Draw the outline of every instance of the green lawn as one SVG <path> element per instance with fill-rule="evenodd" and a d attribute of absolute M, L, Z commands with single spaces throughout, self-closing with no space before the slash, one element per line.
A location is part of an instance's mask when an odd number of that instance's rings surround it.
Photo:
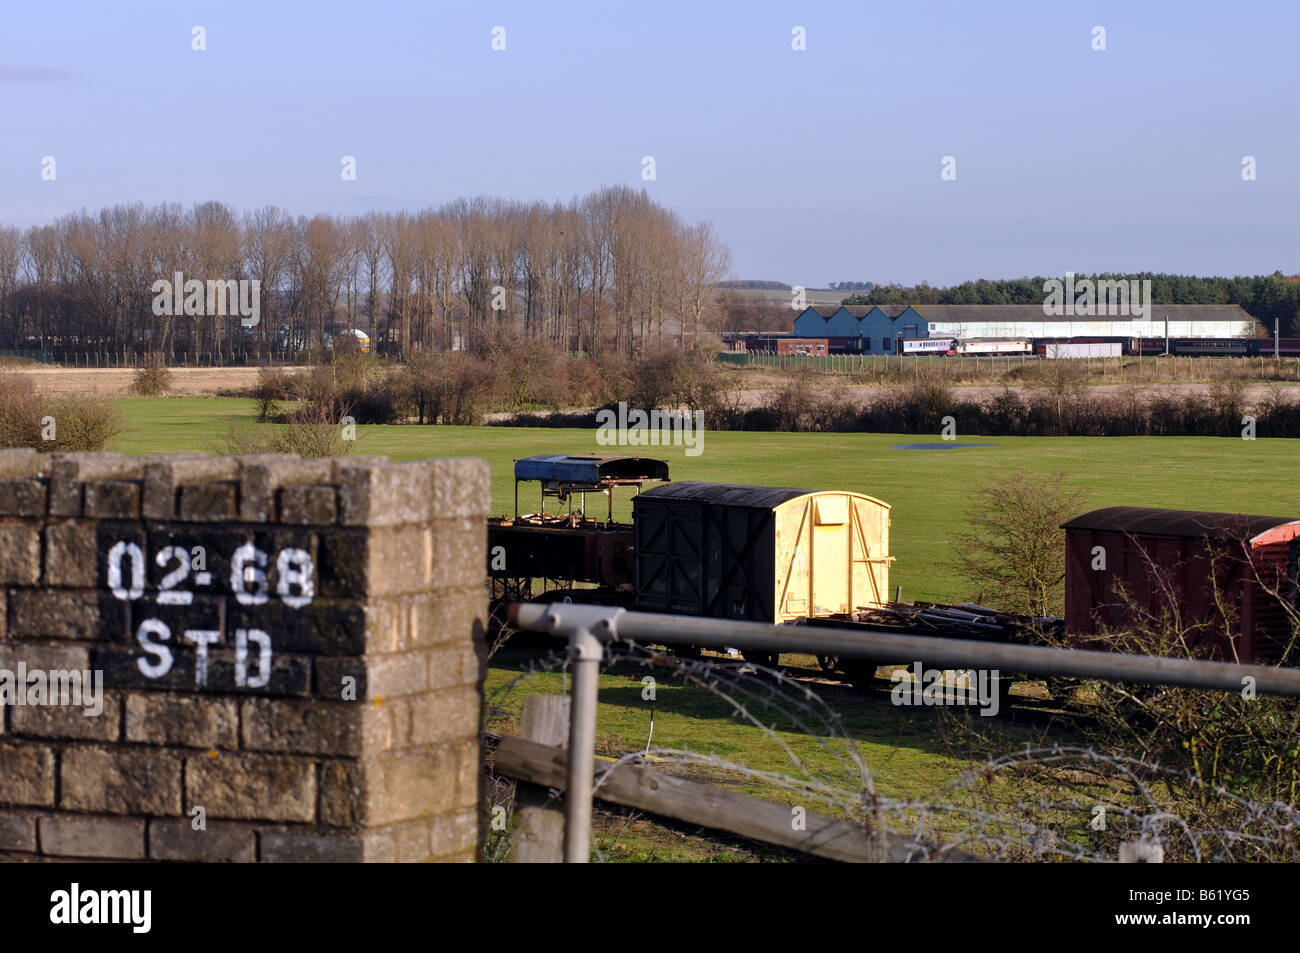
<path fill-rule="evenodd" d="M 977 438 L 970 441 L 994 446 L 946 450 L 897 450 L 895 445 L 940 442 L 937 438 L 872 434 L 706 433 L 700 456 L 686 457 L 683 447 L 627 447 L 621 452 L 668 458 L 674 479 L 855 490 L 892 504 L 891 548 L 897 559 L 891 575 L 906 599 L 951 600 L 965 597 L 961 582 L 947 565 L 949 540 L 963 523 L 971 492 L 980 485 L 1019 471 L 1038 473 L 1064 472 L 1069 482 L 1087 490 L 1091 506 L 1134 505 L 1223 510 L 1282 515 L 1300 512 L 1300 490 L 1294 476 L 1300 453 L 1291 441 L 1220 438 Z M 388 455 L 397 460 L 468 455 L 484 457 L 493 468 L 492 511 L 506 514 L 513 508 L 512 460 L 537 453 L 615 452 L 598 446 L 591 431 L 530 428 L 404 426 L 359 426 L 355 453 Z M 232 420 L 253 421 L 252 400 L 197 398 L 128 398 L 118 401 L 128 426 L 113 448 L 132 453 L 217 449 Z M 624 493 L 621 514 L 631 510 Z"/>
<path fill-rule="evenodd" d="M 794 773 L 789 756 L 775 739 L 761 733 L 750 719 L 739 714 L 729 700 L 694 685 L 687 685 L 662 668 L 622 662 L 602 676 L 596 753 L 614 758 L 630 750 L 643 750 L 649 738 L 652 747 L 705 752 L 761 770 Z M 882 794 L 896 798 L 924 789 L 938 779 L 955 779 L 963 764 L 946 756 L 930 735 L 933 711 L 898 708 L 889 703 L 884 683 L 879 690 L 865 695 L 847 686 L 828 684 L 819 687 L 820 696 L 838 715 L 845 735 L 859 739 L 861 753 L 868 765 L 889 765 L 887 773 L 876 779 Z M 777 735 L 816 775 L 848 790 L 856 790 L 861 776 L 845 758 L 845 748 L 824 736 L 811 736 L 802 729 L 816 727 L 816 717 L 803 715 L 798 725 L 779 709 L 750 698 L 746 708 Z M 567 678 L 557 671 L 524 674 L 526 662 L 536 659 L 538 652 L 522 649 L 500 654 L 486 686 L 493 713 L 489 726 L 501 731 L 516 731 L 524 694 L 552 694 L 567 691 Z M 818 674 L 812 656 L 783 656 L 790 673 L 803 676 Z M 737 790 L 756 795 L 766 789 L 760 782 L 739 783 Z M 655 678 L 654 701 L 645 697 L 644 676 Z"/>
<path fill-rule="evenodd" d="M 818 693 L 839 718 L 840 730 L 830 734 L 805 715 L 798 726 L 781 711 L 725 687 L 716 693 L 669 675 L 664 669 L 624 663 L 613 666 L 600 678 L 596 755 L 613 759 L 649 747 L 706 754 L 756 770 L 833 786 L 849 802 L 862 786 L 862 776 L 847 755 L 851 738 L 879 793 L 891 799 L 935 794 L 956 780 L 969 764 L 945 750 L 935 733 L 937 712 L 891 706 L 884 687 L 866 695 L 844 685 L 818 685 Z M 626 817 L 601 814 L 594 821 L 595 843 L 614 860 L 727 860 L 728 845 L 715 837 L 695 838 L 687 826 L 638 825 L 625 831 Z M 553 671 L 521 676 L 528 662 L 537 663 L 538 651 L 514 648 L 497 656 L 486 680 L 490 730 L 516 734 L 525 694 L 557 694 L 568 690 L 565 676 Z M 737 792 L 825 813 L 836 813 L 834 808 L 804 795 L 718 767 L 664 765 L 667 771 L 685 770 L 693 778 Z M 816 675 L 812 657 L 787 655 L 782 658 L 792 675 Z M 774 730 L 775 738 L 763 732 L 722 694 L 743 702 L 758 721 Z M 1006 732 L 1005 748 L 1023 746 L 1023 736 L 996 724 L 993 732 Z M 779 859 L 787 856 L 774 848 L 732 859 Z M 655 678 L 655 699 L 646 698 L 644 677 Z"/>
<path fill-rule="evenodd" d="M 868 434 L 708 433 L 700 456 L 687 457 L 682 447 L 629 447 L 623 452 L 668 458 L 674 478 L 861 491 L 892 504 L 893 582 L 902 585 L 905 599 L 956 600 L 967 595 L 945 558 L 951 535 L 962 526 L 972 490 L 1017 471 L 1066 473 L 1069 482 L 1088 490 L 1091 505 L 1151 505 L 1285 514 L 1300 511 L 1300 490 L 1292 486 L 1296 447 L 1287 441 L 1202 438 L 987 438 L 971 441 L 993 445 L 949 450 L 901 450 L 899 444 L 940 442 L 934 438 Z M 817 690 L 835 710 L 885 795 L 924 797 L 948 785 L 970 762 L 944 747 L 937 711 L 895 709 L 877 694 L 866 698 L 845 687 L 828 683 Z M 543 452 L 604 452 L 590 431 L 418 426 L 359 427 L 355 452 L 402 459 L 471 455 L 486 458 L 493 469 L 493 511 L 506 514 L 513 507 L 512 460 Z M 735 713 L 716 693 L 659 678 L 653 746 L 707 752 L 763 770 L 797 774 L 785 750 Z M 253 423 L 252 401 L 214 398 L 125 398 L 118 402 L 128 428 L 113 446 L 128 453 L 218 449 L 231 422 Z M 775 856 L 745 843 L 649 822 L 633 813 L 601 812 L 595 822 L 596 841 L 611 858 L 736 860 Z M 610 757 L 644 748 L 650 728 L 651 705 L 641 697 L 643 670 L 624 666 L 602 676 L 597 750 Z M 537 674 L 508 689 L 537 651 L 518 647 L 497 657 L 487 679 L 490 722 L 497 730 L 515 730 L 524 693 L 564 691 L 561 674 Z M 763 714 L 809 771 L 839 786 L 852 787 L 855 777 L 835 755 L 834 733 L 806 733 Z M 985 727 L 998 751 L 1025 747 L 1029 727 L 996 719 Z M 704 769 L 702 776 L 780 801 L 791 801 L 792 794 Z M 1071 727 L 1055 724 L 1051 739 L 1069 744 Z M 812 660 L 786 657 L 786 663 L 811 668 Z M 621 515 L 631 509 L 623 496 Z"/>

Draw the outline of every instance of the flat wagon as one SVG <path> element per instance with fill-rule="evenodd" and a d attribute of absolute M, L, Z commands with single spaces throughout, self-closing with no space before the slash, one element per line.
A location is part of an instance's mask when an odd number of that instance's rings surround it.
<path fill-rule="evenodd" d="M 633 588 L 633 526 L 614 519 L 614 492 L 620 488 L 640 489 L 646 484 L 668 480 L 668 464 L 662 460 L 617 456 L 550 454 L 516 460 L 514 516 L 488 520 L 488 573 L 492 582 L 493 614 L 499 619 L 507 602 L 533 597 L 536 580 L 551 597 L 560 598 L 579 584 L 596 586 L 584 591 L 584 598 L 599 602 L 630 602 Z M 520 487 L 538 485 L 538 510 L 520 514 Z M 597 504 L 589 511 L 588 497 L 595 497 Z"/>

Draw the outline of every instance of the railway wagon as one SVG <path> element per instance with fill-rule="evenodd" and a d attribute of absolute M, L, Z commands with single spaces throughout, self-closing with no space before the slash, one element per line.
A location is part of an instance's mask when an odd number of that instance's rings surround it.
<path fill-rule="evenodd" d="M 970 339 L 958 341 L 956 349 L 958 354 L 979 356 L 990 355 L 1023 354 L 1032 353 L 1032 343 L 1030 339 Z"/>
<path fill-rule="evenodd" d="M 1222 338 L 1178 338 L 1171 340 L 1171 354 L 1182 356 L 1247 356 L 1250 352 L 1252 340 L 1241 338 L 1236 339 Z"/>
<path fill-rule="evenodd" d="M 1300 356 L 1300 338 L 1279 338 L 1276 342 L 1272 339 L 1251 339 L 1249 352 L 1251 356 L 1273 357 L 1275 353 L 1280 357 L 1291 357 Z"/>
<path fill-rule="evenodd" d="M 1044 358 L 1053 359 L 1107 357 L 1119 357 L 1122 353 L 1122 346 L 1120 342 L 1095 342 L 1085 343 L 1063 342 L 1046 342 L 1040 353 Z"/>
<path fill-rule="evenodd" d="M 631 525 L 614 521 L 613 497 L 619 487 L 640 490 L 643 485 L 668 480 L 668 464 L 664 461 L 637 457 L 549 454 L 515 460 L 515 500 L 513 516 L 488 520 L 488 574 L 492 580 L 495 603 L 532 597 L 534 580 L 540 579 L 549 590 L 566 590 L 579 583 L 597 585 L 600 599 L 632 593 L 633 571 L 632 559 L 633 531 Z M 520 514 L 520 485 L 536 483 L 540 488 L 537 512 Z M 603 497 L 607 505 L 588 512 L 588 496 Z M 548 501 L 554 501 L 553 512 L 547 512 Z"/>
<path fill-rule="evenodd" d="M 889 597 L 889 504 L 858 493 L 680 481 L 646 490 L 633 498 L 636 604 L 640 610 L 772 623 L 783 623 L 850 613 L 859 607 L 882 605 Z"/>
<path fill-rule="evenodd" d="M 1275 352 L 1275 341 L 1271 338 L 1224 338 L 1218 339 L 1166 338 L 1133 338 L 1126 342 L 1125 353 L 1132 355 L 1157 356 L 1168 354 L 1180 356 L 1230 356 L 1273 357 Z M 1276 350 L 1278 357 L 1291 357 L 1300 356 L 1300 338 L 1280 338 L 1276 343 Z"/>
<path fill-rule="evenodd" d="M 1084 648 L 1096 633 L 1118 630 L 1147 618 L 1177 617 L 1194 655 L 1228 661 L 1296 664 L 1295 657 L 1284 657 L 1292 637 L 1291 617 L 1285 604 L 1296 605 L 1295 567 L 1300 548 L 1300 521 L 1295 518 L 1133 507 L 1113 507 L 1091 511 L 1066 522 L 1065 587 L 1067 633 Z"/>
<path fill-rule="evenodd" d="M 901 339 L 900 353 L 907 355 L 911 354 L 915 355 L 926 354 L 950 355 L 957 353 L 957 338 L 928 338 L 924 339 Z"/>

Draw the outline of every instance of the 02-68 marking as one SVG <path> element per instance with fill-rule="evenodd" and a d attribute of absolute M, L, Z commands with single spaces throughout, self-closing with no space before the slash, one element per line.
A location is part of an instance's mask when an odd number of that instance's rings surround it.
<path fill-rule="evenodd" d="M 247 542 L 236 549 L 230 561 L 230 587 L 239 604 L 253 606 L 267 604 L 271 597 L 267 576 L 269 554 Z M 271 672 L 272 642 L 270 635 L 259 628 L 238 628 L 235 634 L 235 681 L 238 688 L 262 688 L 268 684 Z M 308 551 L 288 546 L 277 553 L 275 564 L 277 572 L 276 595 L 289 608 L 303 608 L 314 599 L 314 567 Z M 146 562 L 144 550 L 135 542 L 122 540 L 115 543 L 108 552 L 107 581 L 115 598 L 128 602 L 144 596 Z M 171 628 L 159 619 L 151 618 L 141 621 L 135 637 L 145 654 L 136 660 L 138 668 L 147 678 L 158 679 L 169 673 L 174 663 Z M 157 602 L 163 605 L 192 605 L 194 592 L 178 588 L 188 578 L 191 567 L 188 550 L 169 545 L 157 552 L 154 562 L 161 570 L 175 564 L 160 580 Z M 208 649 L 220 641 L 220 631 L 204 629 L 185 629 L 180 639 L 195 646 L 195 687 L 206 688 L 208 673 Z M 200 571 L 193 576 L 196 585 L 209 585 L 213 579 L 210 572 Z"/>

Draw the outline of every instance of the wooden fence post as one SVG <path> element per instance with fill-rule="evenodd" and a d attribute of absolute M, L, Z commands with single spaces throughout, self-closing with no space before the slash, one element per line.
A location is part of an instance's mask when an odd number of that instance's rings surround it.
<path fill-rule="evenodd" d="M 515 863 L 560 863 L 563 859 L 564 816 L 562 799 L 550 797 L 549 788 L 521 782 L 517 786 L 516 801 L 517 824 L 512 838 L 511 861 Z M 521 736 L 528 740 L 554 747 L 564 747 L 568 743 L 570 712 L 569 695 L 530 695 L 525 697 L 521 726 Z"/>
<path fill-rule="evenodd" d="M 1162 845 L 1158 842 L 1151 840 L 1141 840 L 1129 842 L 1122 842 L 1119 847 L 1118 857 L 1119 863 L 1162 863 L 1164 854 Z"/>

